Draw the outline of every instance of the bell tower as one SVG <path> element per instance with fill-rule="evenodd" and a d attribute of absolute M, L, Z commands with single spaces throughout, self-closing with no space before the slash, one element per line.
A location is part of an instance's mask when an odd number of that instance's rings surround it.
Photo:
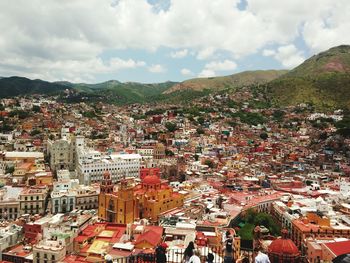
<path fill-rule="evenodd" d="M 101 184 L 101 193 L 107 194 L 108 192 L 109 194 L 113 192 L 113 186 L 110 173 L 111 172 L 105 171 L 103 175 L 103 180 Z"/>
<path fill-rule="evenodd" d="M 113 204 L 114 206 L 114 201 L 110 199 L 114 198 L 113 197 L 113 186 L 110 173 L 106 170 L 103 175 L 103 179 L 100 186 L 99 203 L 98 214 L 99 218 L 103 219 L 104 220 L 108 220 L 107 217 L 107 211 L 110 205 Z"/>

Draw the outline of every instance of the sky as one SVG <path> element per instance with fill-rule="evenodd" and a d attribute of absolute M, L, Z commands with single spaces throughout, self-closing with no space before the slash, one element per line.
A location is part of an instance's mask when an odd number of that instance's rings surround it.
<path fill-rule="evenodd" d="M 29 0 L 0 0 L 0 77 L 19 76 L 50 81 L 63 81 L 95 83 L 112 79 L 125 82 L 130 81 L 149 83 L 168 81 L 181 81 L 192 78 L 228 75 L 247 70 L 268 69 L 290 69 L 300 64 L 307 58 L 319 52 L 341 44 L 350 44 L 350 0 L 344 0 Z"/>

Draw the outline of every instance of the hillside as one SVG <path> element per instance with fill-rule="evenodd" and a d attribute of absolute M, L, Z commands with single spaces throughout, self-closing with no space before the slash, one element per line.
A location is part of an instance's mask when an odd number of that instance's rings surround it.
<path fill-rule="evenodd" d="M 138 103 L 148 102 L 153 100 L 164 91 L 168 89 L 173 86 L 176 82 L 166 82 L 162 83 L 146 84 L 133 82 L 129 82 L 123 83 L 115 80 L 111 80 L 106 82 L 95 84 L 73 84 L 72 87 L 78 91 L 106 97 L 108 101 L 119 104 Z"/>
<path fill-rule="evenodd" d="M 288 72 L 287 70 L 258 70 L 256 71 L 247 71 L 227 76 L 220 77 L 204 78 L 199 78 L 187 80 L 183 82 L 176 84 L 172 87 L 164 92 L 164 94 L 170 94 L 177 91 L 189 90 L 198 91 L 202 91 L 206 89 L 211 90 L 221 90 L 229 88 L 234 88 L 256 84 L 263 84 L 275 79 Z"/>
<path fill-rule="evenodd" d="M 68 88 L 69 90 L 69 87 L 54 83 L 52 83 L 40 80 L 32 80 L 22 77 L 8 77 L 6 78 L 0 78 L 0 98 L 7 97 L 11 97 L 20 95 L 37 94 L 55 94 L 64 90 Z"/>
<path fill-rule="evenodd" d="M 112 103 L 122 104 L 133 103 L 141 103 L 151 101 L 157 98 L 162 92 L 176 84 L 175 82 L 168 82 L 152 84 L 146 84 L 130 82 L 123 83 L 115 80 L 112 80 L 96 84 L 74 83 L 65 81 L 53 82 L 49 82 L 41 80 L 31 80 L 27 78 L 14 76 L 14 77 L 0 78 L 0 98 L 19 96 L 23 96 L 33 94 L 56 95 L 67 89 L 75 90 L 77 94 L 72 95 L 75 99 L 72 101 L 80 101 L 79 97 L 88 97 L 92 102 L 99 98 Z"/>
<path fill-rule="evenodd" d="M 321 109 L 330 108 L 350 108 L 350 46 L 342 45 L 317 54 L 308 59 L 303 63 L 286 74 L 268 83 L 269 97 L 279 105 L 295 105 L 301 103 L 311 103 L 317 108 Z"/>

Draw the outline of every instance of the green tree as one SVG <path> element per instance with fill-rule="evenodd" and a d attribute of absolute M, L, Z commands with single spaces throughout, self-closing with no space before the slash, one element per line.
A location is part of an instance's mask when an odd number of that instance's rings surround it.
<path fill-rule="evenodd" d="M 13 174 L 14 170 L 15 170 L 14 166 L 6 166 L 5 171 L 6 174 L 9 174 L 7 173 Z"/>
<path fill-rule="evenodd" d="M 260 138 L 264 140 L 267 140 L 268 138 L 268 134 L 266 132 L 262 132 L 260 135 Z"/>
<path fill-rule="evenodd" d="M 176 123 L 168 122 L 167 123 L 166 121 L 165 126 L 169 132 L 175 132 L 173 131 L 177 130 L 177 126 Z"/>
<path fill-rule="evenodd" d="M 203 125 L 205 120 L 201 115 L 200 118 L 199 116 L 197 120 L 200 125 Z"/>
<path fill-rule="evenodd" d="M 194 157 L 195 161 L 198 161 L 199 157 L 199 155 L 195 154 Z"/>
<path fill-rule="evenodd" d="M 245 218 L 245 221 L 249 223 L 254 224 L 255 217 L 256 217 L 258 213 L 253 209 L 248 209 L 244 218 Z"/>
<path fill-rule="evenodd" d="M 212 160 L 211 160 L 208 159 L 203 162 L 205 163 L 203 164 L 208 165 L 209 168 L 214 168 L 214 164 Z"/>
<path fill-rule="evenodd" d="M 280 110 L 275 110 L 273 113 L 273 117 L 276 121 L 280 122 L 284 120 L 283 119 L 285 114 L 285 112 Z"/>
<path fill-rule="evenodd" d="M 196 130 L 197 134 L 200 134 L 198 135 L 203 134 L 205 133 L 205 132 L 203 128 L 202 127 L 198 127 Z"/>
<path fill-rule="evenodd" d="M 41 133 L 41 131 L 36 129 L 32 130 L 34 131 L 31 131 L 30 135 L 33 136 L 35 136 Z"/>
<path fill-rule="evenodd" d="M 10 118 L 11 117 L 18 116 L 19 119 L 24 119 L 30 116 L 30 113 L 26 111 L 22 110 L 15 110 L 9 113 Z"/>
<path fill-rule="evenodd" d="M 41 109 L 39 106 L 35 105 L 33 105 L 32 110 L 34 112 L 38 113 L 42 110 Z"/>
<path fill-rule="evenodd" d="M 168 156 L 174 156 L 174 155 L 173 151 L 169 150 L 170 149 L 165 149 L 165 155 Z"/>
<path fill-rule="evenodd" d="M 93 118 L 97 116 L 95 112 L 93 111 L 86 111 L 88 112 L 83 112 L 82 115 L 87 118 Z"/>
<path fill-rule="evenodd" d="M 269 229 L 270 233 L 273 235 L 279 235 L 280 231 L 280 229 L 278 225 L 275 222 L 270 214 L 264 213 L 258 213 L 254 220 L 254 224 L 257 225 L 262 225 Z"/>

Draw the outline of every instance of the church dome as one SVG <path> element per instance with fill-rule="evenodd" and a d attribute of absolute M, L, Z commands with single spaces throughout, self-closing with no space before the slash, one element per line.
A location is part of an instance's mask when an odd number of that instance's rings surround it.
<path fill-rule="evenodd" d="M 142 182 L 145 184 L 151 185 L 160 184 L 161 182 L 159 178 L 155 175 L 151 175 L 144 177 L 144 178 Z"/>
<path fill-rule="evenodd" d="M 280 255 L 295 256 L 299 256 L 300 254 L 299 250 L 298 249 L 292 240 L 287 238 L 288 231 L 286 230 L 282 230 L 282 237 L 275 240 L 270 244 L 268 248 L 268 252 L 269 254 Z"/>

